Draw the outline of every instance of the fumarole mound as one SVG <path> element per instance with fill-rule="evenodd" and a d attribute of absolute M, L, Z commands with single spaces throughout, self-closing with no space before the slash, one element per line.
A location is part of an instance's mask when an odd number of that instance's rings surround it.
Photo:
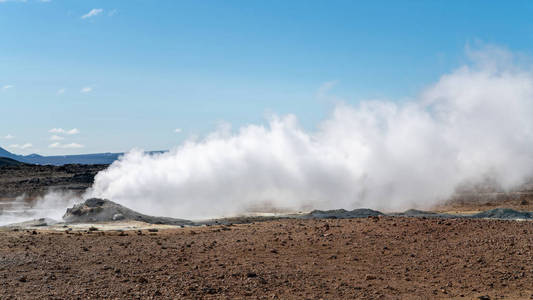
<path fill-rule="evenodd" d="M 189 225 L 193 222 L 187 220 L 164 217 L 155 217 L 142 214 L 106 199 L 91 198 L 82 203 L 74 205 L 72 208 L 68 208 L 63 218 L 64 221 L 68 223 L 104 222 L 119 221 L 139 221 L 152 224 L 183 225 Z"/>

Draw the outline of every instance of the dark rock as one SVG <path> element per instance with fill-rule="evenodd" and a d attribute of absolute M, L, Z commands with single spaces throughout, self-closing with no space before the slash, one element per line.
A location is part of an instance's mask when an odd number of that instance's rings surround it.
<path fill-rule="evenodd" d="M 68 223 L 79 223 L 108 222 L 115 221 L 118 219 L 122 220 L 137 221 L 153 224 L 178 225 L 190 225 L 193 223 L 187 220 L 164 217 L 157 217 L 145 215 L 132 210 L 114 202 L 105 199 L 91 198 L 82 203 L 74 205 L 72 208 L 68 208 L 63 218 Z"/>
<path fill-rule="evenodd" d="M 377 277 L 373 275 L 368 274 L 364 277 L 366 278 L 364 279 L 368 281 L 377 279 Z"/>
<path fill-rule="evenodd" d="M 144 277 L 140 277 L 138 280 L 139 283 L 144 284 L 148 283 L 148 280 Z"/>
<path fill-rule="evenodd" d="M 504 219 L 533 219 L 533 213 L 531 212 L 522 212 L 507 208 L 498 208 L 496 209 L 490 210 L 476 214 L 475 214 L 470 217 L 475 218 L 483 218 Z"/>
<path fill-rule="evenodd" d="M 325 211 L 319 210 L 315 210 L 306 215 L 303 215 L 302 218 L 321 219 L 339 219 L 360 218 L 366 218 L 372 216 L 380 216 L 385 215 L 379 211 L 368 209 L 355 209 L 351 211 L 347 211 L 343 209 L 338 209 L 336 210 L 329 210 Z"/>

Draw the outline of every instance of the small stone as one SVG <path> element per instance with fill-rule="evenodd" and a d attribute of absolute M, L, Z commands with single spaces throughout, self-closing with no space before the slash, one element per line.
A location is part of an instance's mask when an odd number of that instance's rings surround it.
<path fill-rule="evenodd" d="M 148 283 L 148 280 L 144 277 L 140 277 L 138 280 L 139 283 L 144 284 Z"/>
<path fill-rule="evenodd" d="M 373 280 L 377 279 L 377 277 L 373 275 L 369 274 L 368 273 L 365 277 L 365 280 L 370 281 L 368 280 Z"/>

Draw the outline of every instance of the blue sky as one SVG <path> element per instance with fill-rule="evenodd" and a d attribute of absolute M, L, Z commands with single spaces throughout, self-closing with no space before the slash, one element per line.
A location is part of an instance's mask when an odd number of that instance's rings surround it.
<path fill-rule="evenodd" d="M 0 0 L 0 145 L 15 153 L 67 154 L 101 152 L 121 152 L 137 147 L 149 150 L 170 149 L 190 136 L 204 136 L 223 122 L 231 123 L 233 128 L 252 123 L 263 123 L 269 114 L 295 114 L 303 126 L 311 130 L 328 115 L 337 100 L 355 104 L 363 99 L 378 98 L 402 100 L 411 98 L 442 75 L 467 62 L 465 47 L 480 44 L 495 44 L 529 56 L 533 50 L 533 1 L 187 1 L 147 1 Z"/>

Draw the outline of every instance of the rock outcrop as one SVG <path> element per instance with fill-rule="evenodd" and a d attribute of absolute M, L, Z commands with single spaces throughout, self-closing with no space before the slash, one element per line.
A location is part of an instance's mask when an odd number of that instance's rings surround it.
<path fill-rule="evenodd" d="M 105 199 L 91 198 L 82 203 L 74 205 L 72 208 L 68 208 L 62 219 L 67 223 L 87 223 L 96 222 L 127 221 L 138 221 L 153 224 L 178 225 L 193 225 L 193 222 L 188 220 L 165 217 L 157 217 L 145 215 L 132 210 L 112 201 Z"/>

